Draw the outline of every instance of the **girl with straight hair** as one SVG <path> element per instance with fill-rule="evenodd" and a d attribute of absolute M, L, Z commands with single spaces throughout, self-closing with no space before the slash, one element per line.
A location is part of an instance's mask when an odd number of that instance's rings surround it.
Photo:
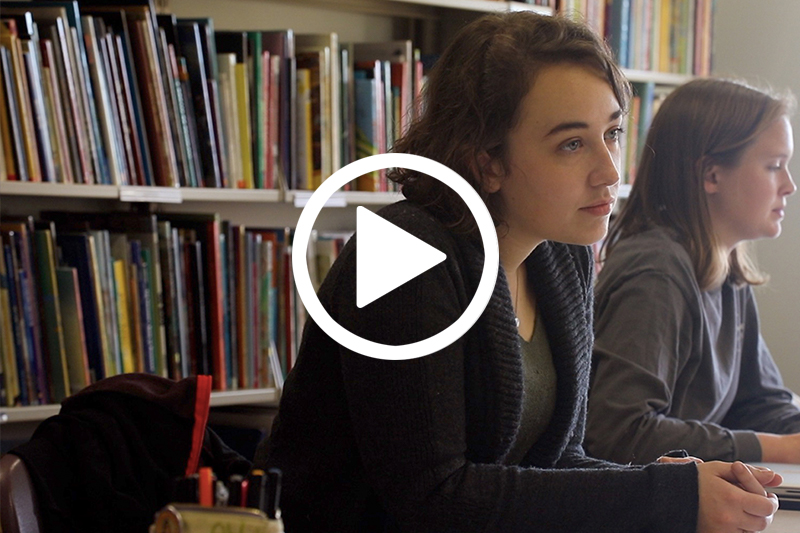
<path fill-rule="evenodd" d="M 747 247 L 751 241 L 779 236 L 787 198 L 797 190 L 787 167 L 794 147 L 790 118 L 795 106 L 793 96 L 755 88 L 742 82 L 720 79 L 698 79 L 678 88 L 666 98 L 651 125 L 631 194 L 607 241 L 605 262 L 597 283 L 593 380 L 590 395 L 586 447 L 592 455 L 620 462 L 646 463 L 675 447 L 703 459 L 800 463 L 800 414 L 761 335 L 753 286 L 763 284 L 767 278 L 756 268 Z"/>

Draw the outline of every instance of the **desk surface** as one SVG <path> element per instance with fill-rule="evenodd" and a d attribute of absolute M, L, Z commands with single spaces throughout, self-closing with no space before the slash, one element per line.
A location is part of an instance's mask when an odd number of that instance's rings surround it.
<path fill-rule="evenodd" d="M 800 529 L 800 511 L 791 511 L 779 510 L 776 514 L 771 525 L 766 531 L 769 533 L 797 533 Z"/>
<path fill-rule="evenodd" d="M 780 510 L 776 513 L 772 525 L 766 530 L 770 533 L 796 533 L 800 531 L 800 511 L 790 510 Z M 800 487 L 800 465 L 769 463 L 754 463 L 762 466 L 766 466 L 779 473 L 784 477 L 783 486 Z"/>

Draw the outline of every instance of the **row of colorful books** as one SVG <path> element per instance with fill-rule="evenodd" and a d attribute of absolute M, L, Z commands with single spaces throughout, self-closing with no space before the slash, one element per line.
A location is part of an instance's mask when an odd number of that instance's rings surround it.
<path fill-rule="evenodd" d="M 292 366 L 306 314 L 296 297 L 291 272 L 291 230 L 247 227 L 220 220 L 218 215 L 171 214 L 42 212 L 39 219 L 5 217 L 0 226 L 0 324 L 0 405 L 33 405 L 57 402 L 99 379 L 125 372 L 146 372 L 175 379 L 196 374 L 212 374 L 215 390 L 279 387 Z M 309 248 L 311 281 L 318 287 L 348 235 L 315 235 Z"/>
<path fill-rule="evenodd" d="M 558 10 L 582 18 L 600 34 L 604 36 L 614 52 L 620 66 L 632 69 L 704 76 L 710 74 L 712 52 L 711 45 L 713 22 L 714 0 L 559 0 Z"/>
<path fill-rule="evenodd" d="M 356 158 L 385 152 L 413 118 L 416 108 L 413 103 L 423 84 L 422 62 L 410 42 L 340 44 L 336 33 L 296 35 L 292 30 L 258 31 L 215 31 L 212 18 L 188 19 L 156 14 L 149 0 L 132 0 L 122 7 L 97 0 L 65 1 L 4 1 L 0 21 L 0 127 L 4 139 L 0 156 L 0 179 L 70 183 L 159 186 L 314 189 L 328 175 Z M 375 174 L 358 181 L 361 190 L 388 190 L 384 175 Z"/>
<path fill-rule="evenodd" d="M 633 82 L 634 93 L 630 103 L 629 113 L 624 117 L 624 127 L 625 133 L 622 139 L 621 148 L 621 161 L 622 165 L 621 178 L 621 183 L 631 184 L 634 182 L 638 163 L 645 143 L 648 130 L 654 116 L 672 88 L 659 86 L 652 82 Z"/>

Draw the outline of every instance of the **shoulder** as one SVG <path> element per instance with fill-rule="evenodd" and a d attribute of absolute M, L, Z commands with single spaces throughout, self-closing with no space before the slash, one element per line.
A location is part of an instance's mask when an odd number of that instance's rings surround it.
<path fill-rule="evenodd" d="M 377 213 L 381 217 L 399 228 L 413 235 L 423 241 L 437 248 L 455 246 L 455 237 L 453 232 L 431 213 L 423 207 L 413 202 L 405 200 L 381 208 Z"/>
<path fill-rule="evenodd" d="M 614 248 L 612 253 L 607 257 L 602 272 L 612 273 L 616 271 L 643 271 L 652 270 L 681 277 L 688 275 L 694 276 L 692 261 L 687 251 L 669 229 L 657 227 L 620 240 Z"/>
<path fill-rule="evenodd" d="M 643 280 L 651 276 L 669 279 L 684 291 L 689 292 L 699 291 L 692 261 L 688 252 L 671 231 L 665 228 L 656 227 L 623 239 L 617 243 L 612 252 L 606 259 L 598 277 L 597 292 L 601 294 L 633 279 Z"/>

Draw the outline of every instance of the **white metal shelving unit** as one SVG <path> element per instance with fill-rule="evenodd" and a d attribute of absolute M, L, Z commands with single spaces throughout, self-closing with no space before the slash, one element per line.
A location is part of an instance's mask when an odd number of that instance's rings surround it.
<path fill-rule="evenodd" d="M 145 187 L 40 183 L 0 182 L 0 203 L 14 214 L 45 209 L 111 209 L 122 209 L 137 203 L 151 203 L 158 210 L 221 212 L 223 217 L 237 217 L 241 223 L 257 225 L 273 224 L 278 220 L 283 225 L 293 225 L 312 192 L 304 191 Z M 531 11 L 548 15 L 553 13 L 552 9 L 521 2 L 488 0 L 261 0 L 248 2 L 251 8 L 260 3 L 284 4 L 283 9 L 300 9 L 302 5 L 359 14 L 441 21 L 456 19 L 460 10 L 466 15 L 486 12 Z M 354 228 L 354 206 L 364 205 L 373 209 L 403 199 L 400 193 L 370 193 L 353 191 L 334 193 L 320 217 L 328 216 L 327 226 L 337 231 L 346 226 Z M 280 393 L 273 389 L 213 392 L 211 407 L 254 406 L 276 406 Z M 59 405 L 0 408 L 0 425 L 8 435 L 13 426 L 33 425 L 59 412 Z M 658 85 L 675 86 L 690 80 L 691 76 L 632 70 L 624 70 L 630 81 L 652 81 Z M 213 2 L 211 10 L 202 16 L 220 17 L 228 11 L 227 2 Z M 292 23 L 282 20 L 269 20 L 270 25 L 292 27 Z M 621 185 L 619 198 L 627 198 L 631 185 Z M 170 10 L 170 0 L 158 0 L 159 8 Z M 247 24 L 264 24 L 256 20 Z"/>

